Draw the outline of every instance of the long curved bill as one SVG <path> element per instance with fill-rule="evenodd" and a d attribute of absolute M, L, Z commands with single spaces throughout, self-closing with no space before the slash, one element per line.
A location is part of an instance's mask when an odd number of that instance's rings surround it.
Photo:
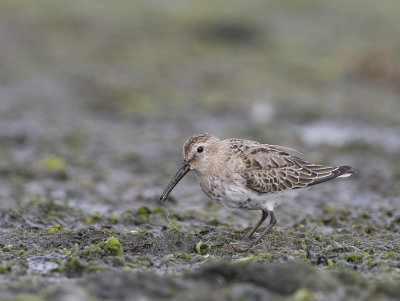
<path fill-rule="evenodd" d="M 160 200 L 165 201 L 173 189 L 178 183 L 190 170 L 190 166 L 187 161 L 184 160 L 183 163 L 182 167 L 177 171 L 175 175 L 169 183 L 162 194 L 160 198 Z"/>

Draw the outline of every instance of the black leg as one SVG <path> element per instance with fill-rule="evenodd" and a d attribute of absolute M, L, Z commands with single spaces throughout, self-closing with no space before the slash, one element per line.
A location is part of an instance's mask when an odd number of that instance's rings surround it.
<path fill-rule="evenodd" d="M 268 216 L 268 211 L 264 210 L 262 210 L 262 215 L 260 219 L 251 231 L 241 240 L 242 242 L 248 240 L 255 232 L 261 225 L 266 219 Z"/>
<path fill-rule="evenodd" d="M 270 222 L 265 231 L 255 240 L 254 245 L 260 242 L 260 241 L 273 227 L 277 222 L 277 219 L 276 219 L 274 214 L 273 211 L 267 211 L 267 213 L 269 213 L 271 218 L 270 221 Z"/>

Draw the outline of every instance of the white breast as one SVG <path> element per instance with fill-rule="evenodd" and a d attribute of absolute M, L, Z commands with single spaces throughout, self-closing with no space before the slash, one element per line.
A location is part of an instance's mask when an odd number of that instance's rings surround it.
<path fill-rule="evenodd" d="M 290 200 L 297 196 L 299 189 L 272 193 L 259 193 L 246 187 L 243 183 L 237 182 L 235 183 L 226 179 L 203 177 L 197 175 L 201 187 L 203 191 L 207 196 L 221 204 L 225 207 L 232 208 L 237 208 L 251 210 L 268 210 L 273 211 L 276 203 L 285 200 Z"/>

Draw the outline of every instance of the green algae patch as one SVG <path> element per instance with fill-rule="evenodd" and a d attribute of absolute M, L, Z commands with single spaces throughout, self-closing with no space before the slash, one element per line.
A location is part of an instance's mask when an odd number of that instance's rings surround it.
<path fill-rule="evenodd" d="M 63 227 L 61 225 L 57 224 L 56 226 L 46 229 L 47 234 L 48 233 L 52 233 L 59 232 L 63 230 Z"/>
<path fill-rule="evenodd" d="M 388 253 L 383 256 L 383 259 L 389 259 L 395 256 L 395 252 L 391 252 L 389 253 Z"/>
<path fill-rule="evenodd" d="M 374 232 L 374 228 L 370 226 L 368 226 L 364 228 L 364 232 L 368 234 L 370 234 Z"/>
<path fill-rule="evenodd" d="M 152 213 L 159 213 L 165 215 L 166 215 L 166 213 L 164 209 L 160 207 L 156 207 L 151 209 Z"/>
<path fill-rule="evenodd" d="M 121 254 L 123 252 L 123 248 L 118 239 L 113 236 L 107 239 L 106 242 L 102 242 L 99 244 L 100 246 L 104 251 L 107 255 L 117 256 Z"/>
<path fill-rule="evenodd" d="M 254 262 L 255 258 L 256 257 L 252 254 L 249 255 L 245 257 L 240 257 L 234 260 L 233 259 L 233 263 L 243 263 Z"/>
<path fill-rule="evenodd" d="M 143 206 L 139 208 L 137 213 L 140 215 L 146 214 L 150 214 L 151 212 L 151 211 L 148 207 L 144 206 Z"/>
<path fill-rule="evenodd" d="M 164 256 L 164 259 L 168 260 L 176 258 L 177 259 L 187 260 L 191 260 L 193 258 L 187 253 L 172 253 L 174 254 L 169 254 Z"/>
<path fill-rule="evenodd" d="M 4 264 L 0 265 L 0 274 L 5 274 L 10 272 L 11 270 L 11 266 L 8 264 Z"/>
<path fill-rule="evenodd" d="M 183 254 L 179 254 L 178 257 L 179 258 L 186 260 L 190 260 L 191 258 L 191 256 L 190 255 L 186 253 L 181 253 Z"/>
<path fill-rule="evenodd" d="M 305 288 L 302 288 L 298 290 L 292 295 L 286 300 L 288 301 L 310 301 L 314 300 L 313 294 L 310 290 Z"/>
<path fill-rule="evenodd" d="M 357 253 L 345 253 L 343 256 L 346 261 L 349 262 L 355 263 L 360 261 L 362 257 Z"/>
<path fill-rule="evenodd" d="M 51 155 L 40 160 L 39 163 L 40 167 L 45 170 L 50 171 L 60 171 L 65 170 L 66 166 L 67 165 L 65 160 L 64 159 L 60 157 L 55 155 Z"/>
<path fill-rule="evenodd" d="M 203 241 L 198 242 L 195 246 L 195 250 L 199 255 L 203 255 L 207 253 L 211 248 L 211 246 L 207 244 L 203 243 Z"/>
<path fill-rule="evenodd" d="M 65 264 L 60 268 L 60 272 L 61 271 L 68 275 L 73 275 L 77 274 L 80 275 L 84 271 L 86 267 L 82 261 L 78 256 L 74 256 L 70 258 L 69 258 Z"/>
<path fill-rule="evenodd" d="M 147 257 L 143 257 L 139 258 L 136 257 L 132 258 L 127 258 L 127 261 L 129 261 L 129 263 L 136 267 L 147 267 L 147 268 L 153 265 L 153 263 L 151 259 Z"/>
<path fill-rule="evenodd" d="M 111 256 L 116 256 L 120 255 L 123 251 L 123 248 L 118 239 L 113 236 L 109 237 L 107 240 L 94 245 L 89 245 L 85 246 L 83 250 L 79 253 L 85 257 L 89 260 L 91 260 L 96 257 Z"/>
<path fill-rule="evenodd" d="M 265 253 L 260 253 L 256 255 L 252 254 L 250 254 L 246 256 L 242 256 L 234 259 L 233 262 L 234 264 L 251 263 L 255 262 L 260 263 L 267 263 L 271 261 L 271 254 Z"/>
<path fill-rule="evenodd" d="M 107 220 L 112 224 L 117 224 L 118 222 L 118 218 L 114 215 L 112 215 L 108 217 Z"/>
<path fill-rule="evenodd" d="M 115 258 L 114 259 L 116 264 L 122 266 L 124 266 L 126 263 L 126 259 L 123 257 L 119 256 L 115 256 Z"/>
<path fill-rule="evenodd" d="M 83 249 L 79 249 L 78 244 L 72 249 L 65 250 L 64 252 L 67 256 L 67 260 L 59 260 L 60 266 L 55 271 L 65 274 L 70 277 L 78 275 L 81 275 L 86 272 L 91 273 L 105 270 L 111 268 L 105 263 L 109 261 L 106 256 L 115 256 L 115 264 L 119 266 L 123 266 L 125 262 L 125 258 L 117 256 L 123 252 L 123 248 L 118 239 L 113 236 L 107 238 L 107 240 L 96 244 L 86 245 Z"/>

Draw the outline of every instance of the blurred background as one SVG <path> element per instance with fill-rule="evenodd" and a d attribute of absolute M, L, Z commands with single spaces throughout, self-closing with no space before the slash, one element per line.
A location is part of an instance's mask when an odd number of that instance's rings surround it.
<path fill-rule="evenodd" d="M 47 1 L 2 1 L 0 5 L 0 140 L 1 206 L 7 208 L 23 203 L 34 195 L 71 202 L 72 206 L 84 207 L 89 204 L 90 210 L 106 211 L 135 206 L 135 200 L 156 199 L 180 163 L 182 143 L 194 133 L 208 131 L 222 138 L 237 137 L 297 148 L 308 154 L 308 159 L 327 164 L 351 164 L 359 171 L 358 180 L 365 179 L 375 185 L 371 192 L 387 189 L 399 179 L 400 164 L 398 158 L 400 143 L 400 22 L 397 14 L 400 4 L 396 1 L 347 1 L 323 2 L 310 1 L 216 1 L 211 4 L 203 1 L 84 1 L 61 2 Z M 190 175 L 173 194 L 194 199 L 196 204 L 204 198 Z"/>
<path fill-rule="evenodd" d="M 289 227 L 307 221 L 320 230 L 331 234 L 340 223 L 319 225 L 318 221 L 328 208 L 346 207 L 353 215 L 363 210 L 369 214 L 368 225 L 387 227 L 388 221 L 397 230 L 400 171 L 400 2 L 395 0 L 283 1 L 94 1 L 28 1 L 2 0 L 0 7 L 0 231 L 5 232 L 15 228 L 41 229 L 59 224 L 68 229 L 92 226 L 127 231 L 135 226 L 114 221 L 145 205 L 151 208 L 158 207 L 190 218 L 180 218 L 183 227 L 200 222 L 208 225 L 211 219 L 241 228 L 258 219 L 258 213 L 225 210 L 208 200 L 190 174 L 176 187 L 169 202 L 161 204 L 158 200 L 160 194 L 181 163 L 183 142 L 192 134 L 208 131 L 223 139 L 234 137 L 293 147 L 306 153 L 307 159 L 326 164 L 353 165 L 358 174 L 308 192 L 291 205 L 277 208 L 278 227 Z M 50 201 L 57 215 L 53 216 L 35 205 Z M 134 225 L 157 231 L 160 225 Z"/>

